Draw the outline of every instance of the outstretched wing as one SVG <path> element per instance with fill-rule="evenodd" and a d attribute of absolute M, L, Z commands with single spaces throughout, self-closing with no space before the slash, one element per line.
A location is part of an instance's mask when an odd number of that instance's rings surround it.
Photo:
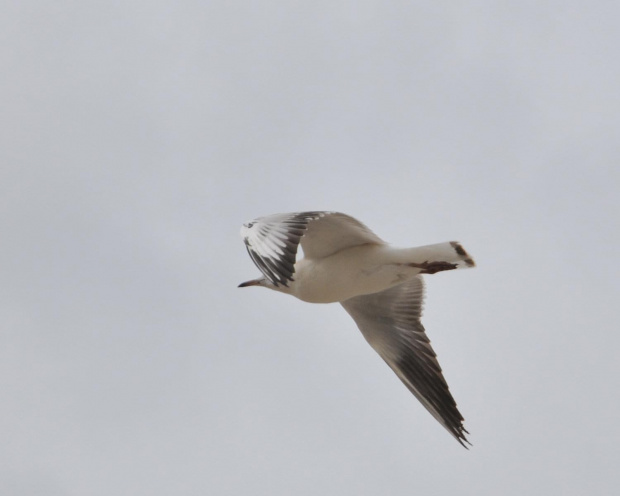
<path fill-rule="evenodd" d="M 298 248 L 300 244 L 307 258 L 323 258 L 348 247 L 372 243 L 377 244 L 385 243 L 364 225 L 355 219 L 342 213 L 322 211 L 278 214 L 258 218 L 242 226 L 241 233 L 250 256 L 262 273 L 276 286 L 281 284 L 287 286 L 293 279 Z"/>
<path fill-rule="evenodd" d="M 463 419 L 450 392 L 437 359 L 420 319 L 424 294 L 424 287 L 422 278 L 418 276 L 410 281 L 378 293 L 354 297 L 340 303 L 355 321 L 365 338 L 391 368 L 406 386 L 435 418 L 465 447 L 468 442 L 465 436 L 466 431 L 463 426 Z"/>

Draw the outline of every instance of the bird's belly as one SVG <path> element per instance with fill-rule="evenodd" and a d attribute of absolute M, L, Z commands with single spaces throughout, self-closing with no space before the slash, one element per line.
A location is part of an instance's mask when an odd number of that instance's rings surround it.
<path fill-rule="evenodd" d="M 356 247 L 317 262 L 302 259 L 296 268 L 295 281 L 292 293 L 301 300 L 313 303 L 326 303 L 339 302 L 359 295 L 376 293 L 406 281 L 420 272 L 402 264 L 380 262 L 373 257 L 367 257 L 361 265 L 356 257 Z"/>

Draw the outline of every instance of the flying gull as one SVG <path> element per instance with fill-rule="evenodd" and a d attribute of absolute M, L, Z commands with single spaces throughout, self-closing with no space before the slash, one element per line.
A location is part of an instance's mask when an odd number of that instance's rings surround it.
<path fill-rule="evenodd" d="M 434 274 L 442 271 L 475 266 L 474 261 L 457 241 L 448 242 L 413 248 L 398 248 L 390 246 L 359 221 L 343 213 L 323 211 L 276 214 L 258 218 L 243 225 L 241 233 L 250 256 L 264 276 L 242 283 L 239 287 L 260 286 L 295 296 L 301 300 L 313 303 L 339 302 L 354 320 L 367 341 L 429 412 L 464 446 L 468 443 L 462 417 L 451 394 L 424 328 L 420 320 L 424 294 L 424 285 L 420 274 Z M 303 258 L 297 258 L 299 246 L 303 252 Z"/>

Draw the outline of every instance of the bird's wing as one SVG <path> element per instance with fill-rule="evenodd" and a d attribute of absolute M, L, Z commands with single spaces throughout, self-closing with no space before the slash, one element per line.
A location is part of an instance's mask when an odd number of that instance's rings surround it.
<path fill-rule="evenodd" d="M 420 319 L 424 294 L 424 287 L 422 278 L 418 276 L 410 281 L 378 293 L 359 296 L 340 302 L 355 321 L 365 338 L 391 368 L 406 386 L 435 418 L 465 447 L 468 442 L 465 436 L 466 431 L 463 426 L 463 419 L 450 392 L 437 359 Z"/>
<path fill-rule="evenodd" d="M 307 258 L 320 258 L 328 256 L 345 248 L 365 244 L 383 244 L 384 242 L 364 225 L 350 216 L 335 212 L 313 211 L 296 213 L 278 214 L 258 218 L 243 225 L 241 232 L 249 254 L 256 265 L 266 277 L 277 286 L 281 284 L 287 286 L 293 279 L 294 269 L 298 248 L 300 244 Z"/>
<path fill-rule="evenodd" d="M 338 252 L 343 249 L 366 244 L 385 244 L 385 242 L 375 234 L 366 226 L 354 218 L 345 214 L 334 212 L 323 212 L 321 217 L 308 224 L 306 235 L 301 239 L 301 244 L 305 257 L 316 259 L 327 257 Z"/>

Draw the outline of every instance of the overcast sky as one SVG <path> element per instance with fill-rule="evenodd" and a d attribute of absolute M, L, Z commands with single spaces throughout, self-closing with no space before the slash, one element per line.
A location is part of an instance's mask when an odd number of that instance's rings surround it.
<path fill-rule="evenodd" d="M 620 361 L 618 357 L 620 128 L 619 2 L 604 1 L 263 1 L 32 1 L 2 2 L 0 55 L 0 493 L 15 496 L 203 495 L 328 496 L 357 495 L 613 495 L 620 481 Z M 387 241 L 406 247 L 458 239 L 477 261 L 477 269 L 428 275 L 424 322 L 474 445 L 463 449 L 412 396 L 366 342 L 340 305 L 312 305 L 260 288 L 236 289 L 238 283 L 258 276 L 239 235 L 240 224 L 261 215 L 313 209 L 338 210 L 357 217 Z"/>

